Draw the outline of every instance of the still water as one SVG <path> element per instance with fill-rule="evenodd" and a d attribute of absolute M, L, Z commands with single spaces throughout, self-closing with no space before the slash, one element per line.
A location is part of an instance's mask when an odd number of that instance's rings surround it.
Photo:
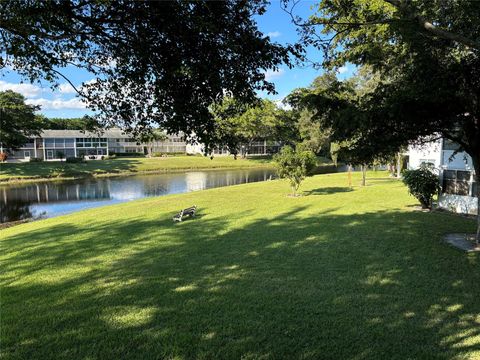
<path fill-rule="evenodd" d="M 128 201 L 147 197 L 167 195 L 252 182 L 264 181 L 274 177 L 274 169 L 248 169 L 244 170 L 194 171 L 183 173 L 161 174 L 110 178 L 86 179 L 61 182 L 49 182 L 19 185 L 0 186 L 0 222 L 2 223 L 30 218 L 51 217 L 74 212 L 85 209 Z"/>

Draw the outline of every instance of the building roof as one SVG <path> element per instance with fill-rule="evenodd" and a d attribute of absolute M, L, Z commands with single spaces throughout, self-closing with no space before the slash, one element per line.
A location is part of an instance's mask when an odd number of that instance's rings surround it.
<path fill-rule="evenodd" d="M 113 128 L 114 129 L 102 130 L 97 131 L 99 132 L 95 132 L 76 130 L 43 130 L 41 133 L 41 138 L 83 138 L 87 137 L 96 138 L 115 138 L 130 137 L 120 129 L 116 128 L 118 129 Z"/>

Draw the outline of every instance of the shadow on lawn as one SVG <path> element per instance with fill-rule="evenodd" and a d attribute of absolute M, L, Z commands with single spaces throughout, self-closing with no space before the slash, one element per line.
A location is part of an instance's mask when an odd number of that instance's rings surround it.
<path fill-rule="evenodd" d="M 306 191 L 303 192 L 304 195 L 326 195 L 353 191 L 353 189 L 349 187 L 326 187 L 324 188 L 319 188 Z"/>
<path fill-rule="evenodd" d="M 170 219 L 159 221 L 138 218 L 131 221 L 97 221 L 87 229 L 65 224 L 30 232 L 28 240 L 20 236 L 7 239 L 3 248 L 15 253 L 3 264 L 4 274 L 13 273 L 3 281 L 18 280 L 5 286 L 2 295 L 3 321 L 3 350 L 5 357 L 34 358 L 241 358 L 339 358 L 343 359 L 384 358 L 454 358 L 480 350 L 479 306 L 480 278 L 477 255 L 467 256 L 438 243 L 441 234 L 466 221 L 435 214 L 394 211 L 337 216 L 332 209 L 310 218 L 298 218 L 299 209 L 234 229 L 225 219 L 206 216 L 200 220 L 172 225 Z M 23 276 L 59 271 L 59 275 L 33 283 L 18 282 Z M 79 268 L 62 279 L 60 275 L 67 267 Z M 76 236 L 87 234 L 89 239 L 74 241 Z M 240 219 L 248 214 L 237 214 Z"/>

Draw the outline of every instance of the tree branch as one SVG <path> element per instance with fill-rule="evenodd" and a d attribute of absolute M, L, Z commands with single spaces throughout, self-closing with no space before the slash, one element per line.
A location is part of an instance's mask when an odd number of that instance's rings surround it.
<path fill-rule="evenodd" d="M 480 50 L 480 43 L 477 41 L 471 39 L 459 34 L 450 32 L 439 28 L 430 22 L 425 19 L 419 14 L 413 13 L 412 18 L 416 20 L 421 28 L 432 34 L 441 38 L 459 43 L 475 49 Z M 383 0 L 400 10 L 406 10 L 406 5 L 403 1 L 399 0 Z"/>

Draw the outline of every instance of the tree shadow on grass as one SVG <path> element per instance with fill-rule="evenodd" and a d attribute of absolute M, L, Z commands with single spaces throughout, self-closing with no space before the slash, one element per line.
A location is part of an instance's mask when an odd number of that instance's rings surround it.
<path fill-rule="evenodd" d="M 306 191 L 303 191 L 303 194 L 307 196 L 312 195 L 328 195 L 333 194 L 353 191 L 353 189 L 349 187 L 327 187 L 323 188 L 319 188 Z"/>
<path fill-rule="evenodd" d="M 195 221 L 173 225 L 170 220 L 136 219 L 129 221 L 96 221 L 87 228 L 68 224 L 60 224 L 30 232 L 28 237 L 14 236 L 5 240 L 8 258 L 3 262 L 6 275 L 17 279 L 2 288 L 2 327 L 3 351 L 6 358 L 174 358 L 322 358 L 458 358 L 480 352 L 480 339 L 478 295 L 480 291 L 479 256 L 461 254 L 440 243 L 441 234 L 455 228 L 473 227 L 472 222 L 439 214 L 387 211 L 347 215 L 336 214 L 334 209 L 326 210 L 315 216 L 299 216 L 305 209 L 299 206 L 291 211 L 236 226 L 221 216 L 209 215 Z M 246 217 L 248 213 L 237 214 L 239 219 Z"/>

